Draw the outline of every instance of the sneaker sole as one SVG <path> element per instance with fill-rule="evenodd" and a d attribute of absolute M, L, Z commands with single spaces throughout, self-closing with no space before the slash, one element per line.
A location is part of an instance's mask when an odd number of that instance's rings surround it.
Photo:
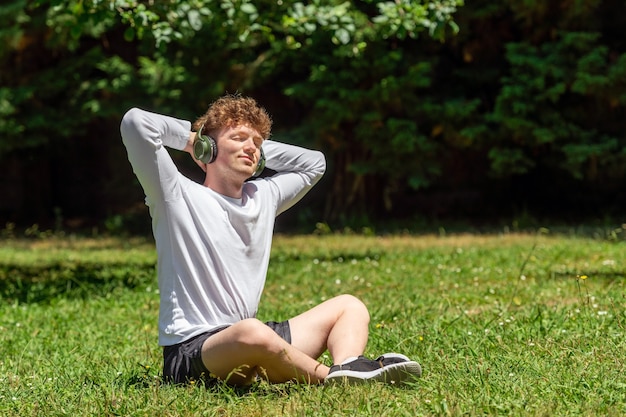
<path fill-rule="evenodd" d="M 402 354 L 391 352 L 389 352 L 382 355 L 380 355 L 384 358 L 392 358 L 401 359 L 404 361 L 409 362 L 413 362 L 410 358 Z"/>
<path fill-rule="evenodd" d="M 389 365 L 374 371 L 366 372 L 362 372 L 346 370 L 335 371 L 326 378 L 324 382 L 331 383 L 362 384 L 372 382 L 379 382 L 391 384 L 402 384 L 415 378 L 420 377 L 422 372 L 421 367 L 417 362 L 411 361 Z"/>

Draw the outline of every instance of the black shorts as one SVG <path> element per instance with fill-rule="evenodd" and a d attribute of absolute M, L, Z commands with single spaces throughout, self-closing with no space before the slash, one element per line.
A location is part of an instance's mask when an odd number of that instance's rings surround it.
<path fill-rule="evenodd" d="M 163 368 L 163 378 L 165 382 L 177 384 L 184 384 L 193 381 L 201 382 L 208 384 L 218 381 L 210 376 L 210 372 L 205 366 L 201 358 L 202 347 L 205 341 L 211 336 L 229 327 L 225 326 L 214 330 L 197 335 L 181 343 L 163 348 L 164 365 Z M 265 323 L 287 342 L 291 344 L 291 333 L 288 321 L 278 322 L 269 321 Z"/>

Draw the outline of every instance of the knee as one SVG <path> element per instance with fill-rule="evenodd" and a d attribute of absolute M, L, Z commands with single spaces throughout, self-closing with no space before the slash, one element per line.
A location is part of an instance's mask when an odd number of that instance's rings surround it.
<path fill-rule="evenodd" d="M 339 295 L 338 298 L 339 303 L 343 306 L 344 312 L 348 312 L 352 315 L 356 315 L 360 317 L 364 322 L 369 323 L 370 319 L 369 311 L 366 306 L 361 300 L 354 296 L 349 294 Z"/>
<path fill-rule="evenodd" d="M 272 329 L 258 319 L 250 318 L 252 319 L 245 319 L 237 323 L 238 331 L 238 336 L 237 338 L 240 343 L 249 347 L 261 348 L 264 350 L 271 348 L 279 337 Z"/>

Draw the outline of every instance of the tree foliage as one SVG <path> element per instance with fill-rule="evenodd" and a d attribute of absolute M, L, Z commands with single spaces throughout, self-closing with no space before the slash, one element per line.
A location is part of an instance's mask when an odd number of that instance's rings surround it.
<path fill-rule="evenodd" d="M 555 40 L 535 46 L 526 42 L 507 44 L 506 57 L 510 65 L 510 74 L 502 78 L 502 87 L 493 111 L 487 118 L 499 126 L 493 137 L 494 144 L 489 153 L 494 170 L 498 175 L 523 174 L 540 164 L 549 165 L 567 172 L 576 179 L 616 176 L 624 172 L 622 168 L 625 154 L 623 132 L 613 121 L 615 108 L 625 105 L 626 92 L 622 80 L 626 79 L 626 55 L 622 54 L 610 62 L 608 47 L 599 44 L 599 34 L 591 32 L 565 32 L 555 34 Z"/>
<path fill-rule="evenodd" d="M 122 113 L 132 105 L 191 119 L 203 112 L 209 102 L 225 92 L 238 91 L 256 96 L 275 116 L 277 138 L 324 150 L 330 163 L 329 174 L 319 187 L 325 192 L 316 201 L 319 212 L 304 214 L 330 221 L 346 220 L 360 214 L 371 220 L 385 214 L 406 215 L 415 210 L 436 215 L 475 205 L 477 211 L 511 200 L 512 206 L 548 193 L 547 175 L 565 189 L 590 191 L 601 185 L 605 196 L 624 185 L 625 150 L 624 127 L 626 47 L 621 34 L 621 3 L 616 0 L 569 0 L 564 2 L 507 0 L 496 4 L 480 0 L 464 5 L 462 0 L 331 1 L 167 0 L 10 0 L 0 7 L 0 158 L 11 168 L 4 179 L 24 178 L 20 185 L 0 187 L 0 192 L 13 196 L 0 205 L 0 213 L 13 213 L 30 203 L 50 214 L 54 206 L 66 216 L 79 216 L 90 203 L 76 198 L 62 185 L 76 178 L 74 190 L 89 188 L 85 173 L 96 164 L 106 174 L 93 180 L 101 194 L 91 193 L 102 208 L 98 216 L 109 216 L 121 210 L 130 175 L 119 149 L 117 126 Z M 37 166 L 44 170 L 39 199 L 16 189 L 30 189 L 29 175 L 22 175 Z M 433 199 L 433 195 L 448 194 L 448 200 Z M 24 216 L 39 216 L 41 212 L 26 211 Z"/>
<path fill-rule="evenodd" d="M 2 117 L 6 122 L 1 131 L 6 137 L 4 152 L 14 148 L 36 146 L 41 136 L 28 143 L 12 139 L 30 131 L 38 131 L 53 119 L 70 122 L 55 130 L 60 137 L 71 137 L 96 117 L 105 117 L 117 112 L 129 97 L 152 100 L 154 105 L 184 99 L 183 108 L 197 113 L 196 103 L 189 103 L 187 93 L 195 92 L 202 102 L 227 89 L 252 88 L 275 76 L 280 66 L 305 54 L 319 55 L 319 62 L 337 56 L 351 58 L 361 55 L 369 42 L 379 39 L 414 37 L 426 29 L 434 36 L 442 36 L 445 25 L 454 26 L 451 16 L 460 1 L 410 2 L 364 2 L 363 6 L 376 10 L 371 17 L 350 2 L 276 2 L 178 0 L 159 2 L 126 1 L 40 0 L 30 2 L 14 0 L 0 10 L 0 15 L 7 28 L 0 33 L 4 45 L 0 50 L 4 70 L 2 78 Z M 181 104 L 169 104 L 172 109 L 180 108 Z"/>
<path fill-rule="evenodd" d="M 139 105 L 190 118 L 202 111 L 209 101 L 226 91 L 268 91 L 268 84 L 273 86 L 271 96 L 292 95 L 301 90 L 314 90 L 319 80 L 314 79 L 322 67 L 338 68 L 342 63 L 351 66 L 341 70 L 349 79 L 351 70 L 368 71 L 370 50 L 381 51 L 381 44 L 417 38 L 422 31 L 442 39 L 447 28 L 456 30 L 452 17 L 460 0 L 440 0 L 421 3 L 410 1 L 387 2 L 369 1 L 353 4 L 349 2 L 277 2 L 174 0 L 163 2 L 124 1 L 40 0 L 31 2 L 14 1 L 0 10 L 10 29 L 2 33 L 5 46 L 0 53 L 4 68 L 0 93 L 2 99 L 0 132 L 5 138 L 0 149 L 0 155 L 30 151 L 45 146 L 55 147 L 90 135 L 90 130 L 99 121 L 113 121 L 130 105 Z M 302 94 L 293 101 L 306 98 L 305 111 L 311 111 L 335 100 L 335 93 L 323 90 L 317 95 Z M 327 142 L 330 131 L 322 130 L 315 136 L 307 135 L 309 141 Z M 338 87 L 341 95 L 350 94 L 354 83 Z"/>

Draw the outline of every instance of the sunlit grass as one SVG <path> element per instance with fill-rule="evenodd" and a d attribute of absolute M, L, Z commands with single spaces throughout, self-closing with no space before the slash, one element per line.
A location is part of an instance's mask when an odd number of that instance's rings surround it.
<path fill-rule="evenodd" d="M 154 245 L 143 240 L 85 239 L 7 240 L 0 247 L 0 414 L 9 416 L 48 415 L 149 415 L 292 416 L 375 415 L 379 416 L 456 415 L 623 415 L 626 411 L 626 381 L 623 377 L 626 316 L 624 242 L 574 237 L 506 233 L 501 235 L 407 236 L 277 236 L 258 318 L 283 320 L 341 292 L 357 295 L 369 306 L 371 315 L 370 340 L 366 353 L 372 356 L 388 351 L 402 352 L 421 362 L 424 376 L 411 387 L 328 387 L 260 384 L 244 391 L 223 385 L 214 388 L 162 386 L 160 381 L 161 351 L 157 344 L 158 291 L 154 274 Z"/>

